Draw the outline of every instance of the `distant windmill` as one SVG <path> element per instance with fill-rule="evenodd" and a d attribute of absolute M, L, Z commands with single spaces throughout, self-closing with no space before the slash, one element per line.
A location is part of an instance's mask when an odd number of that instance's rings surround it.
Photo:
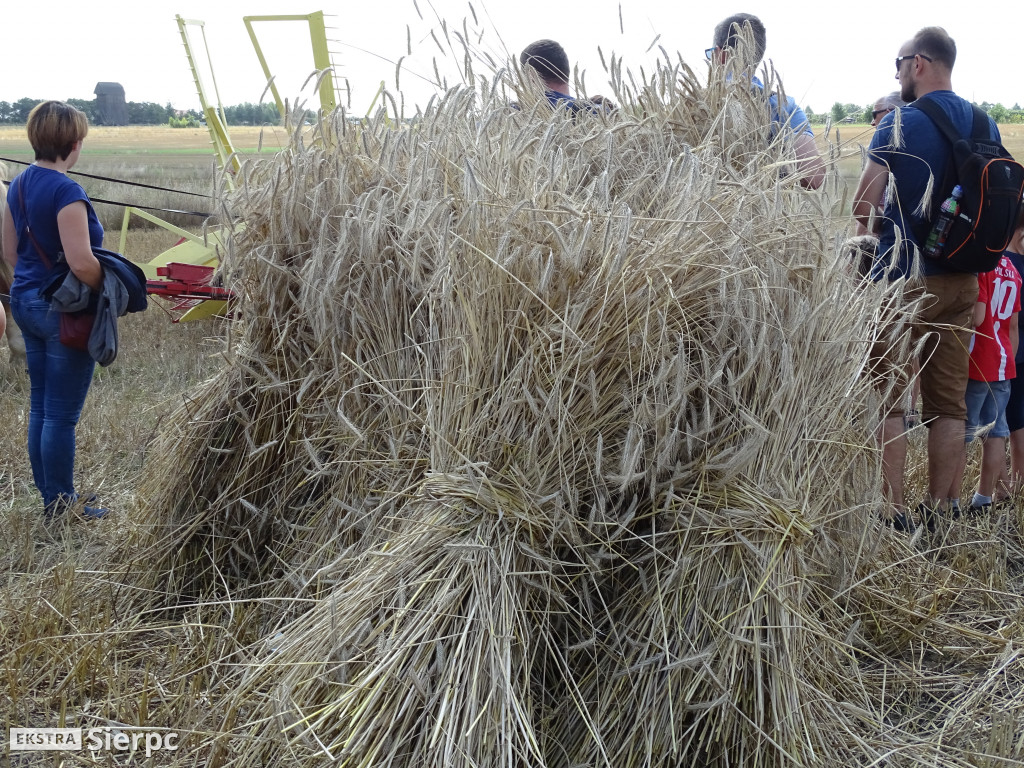
<path fill-rule="evenodd" d="M 115 126 L 128 124 L 128 116 L 124 90 L 120 83 L 112 82 L 98 82 L 95 87 L 96 105 L 95 122 L 99 125 Z"/>

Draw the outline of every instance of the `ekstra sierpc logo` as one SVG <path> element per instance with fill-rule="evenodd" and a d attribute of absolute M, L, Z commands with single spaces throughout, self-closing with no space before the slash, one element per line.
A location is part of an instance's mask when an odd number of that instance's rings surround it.
<path fill-rule="evenodd" d="M 79 751 L 84 749 L 92 751 L 137 752 L 144 751 L 147 758 L 157 751 L 174 751 L 178 749 L 178 733 L 164 731 L 145 731 L 126 728 L 114 728 L 108 727 L 84 729 L 76 728 L 13 728 L 9 728 L 9 747 L 11 751 Z"/>

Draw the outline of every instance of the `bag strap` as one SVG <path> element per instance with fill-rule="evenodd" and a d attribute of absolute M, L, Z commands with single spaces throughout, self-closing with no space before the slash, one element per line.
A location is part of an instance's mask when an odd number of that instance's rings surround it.
<path fill-rule="evenodd" d="M 929 118 L 950 145 L 950 155 L 942 182 L 934 186 L 929 210 L 936 213 L 942 200 L 951 188 L 956 175 L 955 160 L 953 156 L 953 148 L 957 142 L 965 138 L 955 127 L 947 113 L 934 101 L 926 95 L 912 102 L 912 106 L 918 109 Z M 988 114 L 973 104 L 972 138 L 983 139 L 988 137 Z M 930 220 L 920 220 L 912 230 L 920 243 L 927 235 L 930 225 Z"/>
<path fill-rule="evenodd" d="M 977 105 L 972 104 L 973 112 L 972 138 L 978 141 L 991 140 L 991 133 L 989 129 L 989 117 L 987 113 Z"/>
<path fill-rule="evenodd" d="M 925 96 L 913 102 L 913 106 L 928 116 L 951 145 L 962 139 L 966 138 L 957 131 L 946 112 L 934 101 Z M 970 138 L 981 141 L 988 140 L 990 136 L 987 113 L 976 105 L 972 105 L 972 125 Z"/>
<path fill-rule="evenodd" d="M 34 235 L 29 224 L 26 207 L 24 201 L 22 188 L 24 179 L 20 179 L 18 185 L 18 193 L 19 201 L 24 222 L 24 228 L 42 261 L 48 271 L 52 271 L 52 264 L 41 247 Z"/>

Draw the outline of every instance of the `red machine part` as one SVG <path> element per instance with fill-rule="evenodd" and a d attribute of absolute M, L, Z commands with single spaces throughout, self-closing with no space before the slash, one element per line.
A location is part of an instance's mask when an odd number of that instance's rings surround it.
<path fill-rule="evenodd" d="M 215 267 L 209 266 L 172 262 L 157 268 L 157 275 L 164 279 L 147 279 L 147 293 L 179 301 L 173 309 L 188 309 L 203 301 L 210 300 L 229 301 L 235 297 L 231 290 L 220 286 L 211 285 Z"/>

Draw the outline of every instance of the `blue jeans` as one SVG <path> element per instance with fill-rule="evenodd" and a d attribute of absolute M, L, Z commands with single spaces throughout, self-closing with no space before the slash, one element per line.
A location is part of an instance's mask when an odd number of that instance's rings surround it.
<path fill-rule="evenodd" d="M 28 434 L 28 450 L 35 484 L 42 496 L 45 507 L 54 504 L 62 497 L 69 499 L 75 496 L 73 476 L 75 453 L 75 430 L 92 379 L 95 363 L 87 351 L 70 349 L 59 341 L 59 314 L 51 311 L 47 301 L 38 297 L 33 290 L 11 296 L 12 315 L 24 335 L 30 383 L 30 404 Z"/>
<path fill-rule="evenodd" d="M 979 430 L 990 424 L 995 424 L 985 437 L 1009 437 L 1009 431 L 1006 416 L 1006 407 L 1011 391 L 1011 381 L 986 382 L 969 379 L 965 397 L 968 413 L 966 424 L 966 442 L 970 442 L 976 437 Z"/>

